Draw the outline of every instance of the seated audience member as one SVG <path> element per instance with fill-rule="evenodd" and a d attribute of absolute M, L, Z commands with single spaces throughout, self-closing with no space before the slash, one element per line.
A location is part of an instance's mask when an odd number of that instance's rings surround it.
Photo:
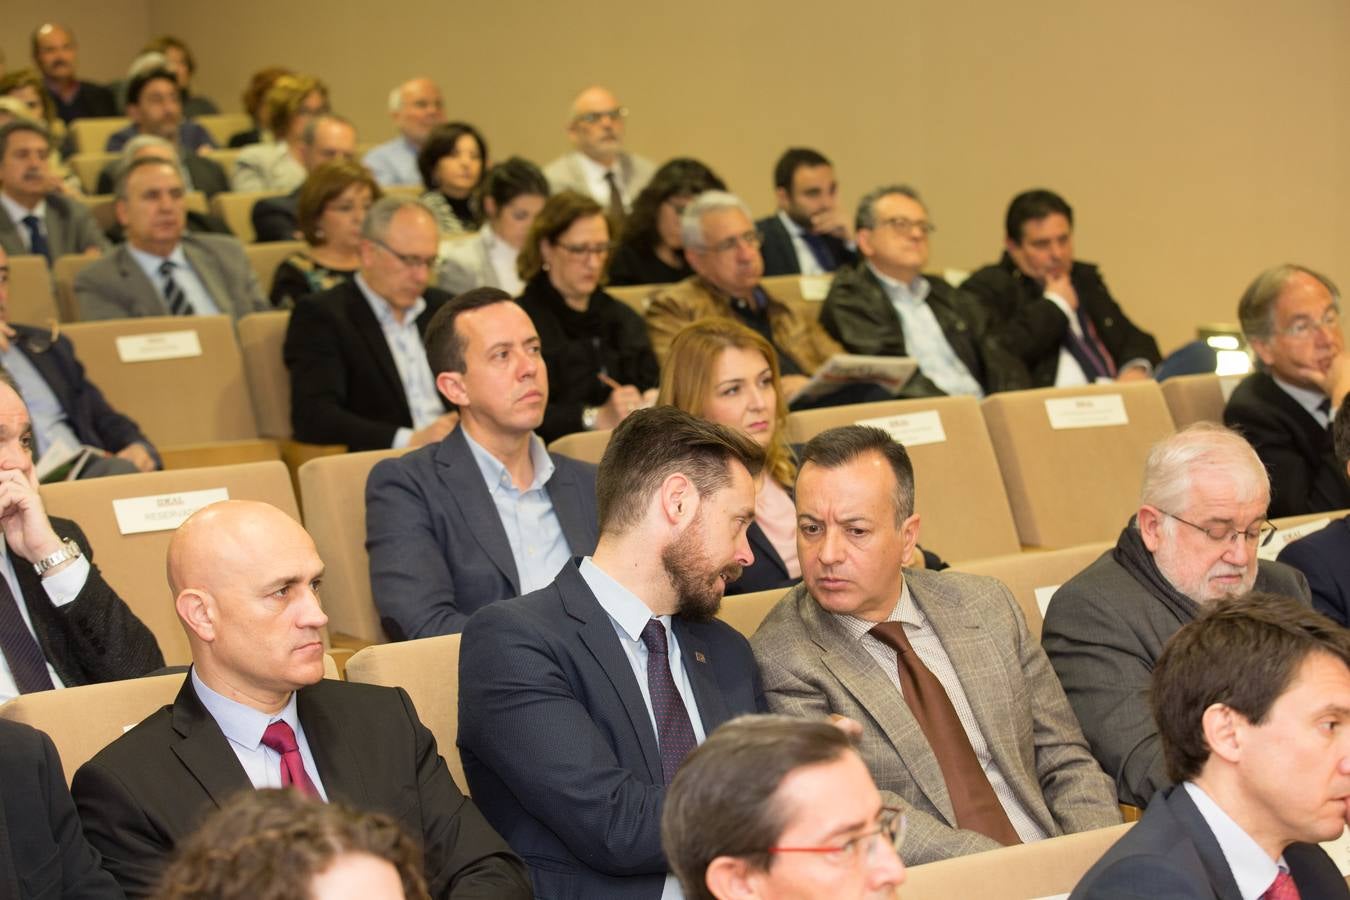
<path fill-rule="evenodd" d="M 399 134 L 390 140 L 371 149 L 362 160 L 380 185 L 384 186 L 421 184 L 422 180 L 418 165 L 418 153 L 433 129 L 446 121 L 445 109 L 440 88 L 429 78 L 417 76 L 392 90 L 389 99 L 389 110 Z"/>
<path fill-rule="evenodd" d="M 1099 769 L 1040 645 L 1030 634 L 1017 603 L 1005 586 L 990 577 L 902 569 L 919 536 L 912 467 L 905 449 L 880 429 L 857 425 L 827 430 L 805 445 L 797 481 L 798 549 L 804 580 L 771 611 L 752 640 L 770 708 L 776 712 L 813 719 L 839 714 L 862 724 L 860 751 L 878 787 L 901 798 L 908 815 L 907 860 L 916 864 L 1112 825 L 1121 821 L 1109 779 Z"/>
<path fill-rule="evenodd" d="M 1309 601 L 1308 585 L 1302 575 L 1285 565 L 1257 559 L 1257 549 L 1268 534 L 1269 481 L 1258 457 L 1240 436 L 1217 425 L 1200 423 L 1162 441 L 1153 447 L 1146 462 L 1139 510 L 1123 530 L 1116 546 L 1057 589 L 1046 611 L 1041 640 L 1099 763 L 1115 783 L 1120 802 L 1144 807 L 1159 789 L 1170 784 L 1156 727 L 1146 706 L 1147 683 L 1165 643 L 1179 628 L 1222 597 L 1259 589 Z"/>
<path fill-rule="evenodd" d="M 362 226 L 372 204 L 382 196 L 380 189 L 366 169 L 355 161 L 342 160 L 317 166 L 300 188 L 296 209 L 298 227 L 308 247 L 292 254 L 279 265 L 274 277 L 270 298 L 273 307 L 290 308 L 307 296 L 327 290 L 350 281 L 359 269 L 361 260 Z"/>
<path fill-rule="evenodd" d="M 33 61 L 43 78 L 46 90 L 55 103 L 57 115 L 67 125 L 76 118 L 93 117 L 109 117 L 118 115 L 113 93 L 105 87 L 78 79 L 76 65 L 78 46 L 73 32 L 64 25 L 47 23 L 40 26 L 31 34 L 31 49 Z M 93 151 L 98 148 L 78 148 L 83 151 Z"/>
<path fill-rule="evenodd" d="M 664 794 L 684 758 L 721 723 L 743 713 L 763 711 L 759 681 L 746 640 L 715 617 L 724 588 L 752 558 L 744 532 L 754 510 L 753 478 L 763 461 L 761 448 L 737 432 L 703 422 L 668 406 L 638 411 L 616 427 L 596 474 L 600 537 L 593 556 L 567 563 L 550 587 L 487 605 L 469 619 L 461 645 L 458 743 L 472 795 L 488 819 L 528 863 L 538 896 L 649 898 L 678 896 L 678 884 L 661 850 L 660 826 Z"/>
<path fill-rule="evenodd" d="M 1350 516 L 1333 520 L 1326 528 L 1289 543 L 1279 554 L 1278 559 L 1302 572 L 1308 580 L 1313 607 L 1343 626 L 1350 624 Z M 1341 470 L 1350 474 L 1350 411 L 1350 401 L 1342 399 L 1332 426 L 1336 458 Z"/>
<path fill-rule="evenodd" d="M 232 189 L 237 192 L 264 191 L 287 193 L 299 187 L 307 174 L 302 157 L 302 137 L 309 118 L 329 111 L 327 87 L 317 79 L 303 75 L 284 75 L 278 77 L 268 89 L 264 99 L 264 117 L 273 136 L 272 142 L 246 146 L 237 158 L 231 177 Z"/>
<path fill-rule="evenodd" d="M 611 429 L 636 408 L 653 403 L 660 374 L 642 318 L 629 307 L 598 287 L 610 247 L 608 223 L 598 203 L 572 190 L 551 196 L 535 219 L 519 261 L 520 274 L 527 282 L 519 301 L 537 328 L 550 377 L 550 399 L 540 433 L 546 441 L 581 430 Z"/>
<path fill-rule="evenodd" d="M 566 130 L 575 150 L 550 162 L 544 170 L 554 194 L 569 190 L 589 195 L 604 208 L 614 227 L 618 231 L 635 198 L 651 179 L 654 167 L 647 159 L 623 150 L 627 108 L 622 106 L 612 92 L 602 86 L 592 86 L 585 89 L 574 99 Z"/>
<path fill-rule="evenodd" d="M 1080 385 L 1101 380 L 1124 381 L 1149 378 L 1161 358 L 1154 338 L 1134 325 L 1110 294 L 1095 265 L 1073 259 L 1073 210 L 1058 194 L 1040 189 L 1021 193 L 1012 200 L 1006 215 L 1006 248 L 1001 261 L 976 271 L 960 287 L 985 306 L 994 328 L 1004 333 L 1007 347 L 1020 354 L 1035 387 Z"/>
<path fill-rule="evenodd" d="M 774 182 L 778 213 L 755 223 L 762 236 L 762 251 L 765 276 L 828 273 L 854 260 L 856 255 L 849 245 L 846 215 L 838 206 L 837 185 L 832 163 L 817 151 L 807 148 L 791 148 L 783 154 L 775 165 Z"/>
<path fill-rule="evenodd" d="M 442 241 L 439 286 L 448 293 L 459 294 L 477 287 L 497 287 L 514 296 L 519 295 L 525 286 L 518 273 L 518 258 L 535 218 L 549 196 L 548 184 L 541 171 L 532 163 L 520 157 L 512 157 L 490 168 L 481 185 L 476 198 L 481 205 L 483 224 L 474 238 Z"/>
<path fill-rule="evenodd" d="M 49 162 L 51 150 L 50 137 L 42 125 L 27 119 L 17 119 L 0 127 L 0 213 L 0 246 L 10 255 L 34 254 L 45 257 L 49 266 L 59 256 L 70 254 L 100 255 L 108 246 L 91 214 L 81 203 L 66 196 L 60 191 Z"/>
<path fill-rule="evenodd" d="M 662 843 L 687 900 L 861 900 L 865 897 L 891 897 L 907 875 L 899 851 L 907 827 L 903 809 L 885 806 L 864 762 L 843 731 L 831 724 L 782 716 L 750 715 L 723 724 L 687 758 L 669 789 L 662 817 Z"/>
<path fill-rule="evenodd" d="M 1261 364 L 1235 388 L 1224 409 L 1224 423 L 1240 431 L 1252 445 L 1271 476 L 1270 515 L 1279 517 L 1350 508 L 1350 484 L 1343 465 L 1337 463 L 1331 430 L 1333 413 L 1350 391 L 1350 357 L 1346 354 L 1339 316 L 1339 293 L 1327 277 L 1300 266 L 1280 265 L 1262 272 L 1247 288 L 1239 303 L 1238 314 L 1245 337 Z"/>
<path fill-rule="evenodd" d="M 305 897 L 314 900 L 361 897 L 373 900 L 428 900 L 419 846 L 393 819 L 382 813 L 361 813 L 341 803 L 319 803 L 297 791 L 266 789 L 240 792 L 207 817 L 200 828 L 183 842 L 154 894 L 154 900 L 256 900 L 261 897 L 276 898 Z"/>
<path fill-rule="evenodd" d="M 419 202 L 408 198 L 384 197 L 371 207 L 362 226 L 360 269 L 355 278 L 298 302 L 290 318 L 283 350 L 291 381 L 293 426 L 296 441 L 344 445 L 351 451 L 399 447 L 417 447 L 441 440 L 457 421 L 439 396 L 421 339 L 435 311 L 451 297 L 426 285 L 435 263 L 437 236 L 434 218 Z"/>
<path fill-rule="evenodd" d="M 1350 890 L 1331 857 L 1317 844 L 1340 838 L 1346 827 L 1346 797 L 1350 790 L 1350 730 L 1340 727 L 1350 703 L 1350 639 L 1345 631 L 1291 598 L 1254 592 L 1242 598 L 1219 601 L 1181 629 L 1167 645 L 1152 675 L 1149 696 L 1172 786 L 1156 794 L 1143 816 L 1086 874 L 1070 896 L 1076 900 L 1136 897 L 1197 898 L 1238 897 L 1284 900 L 1350 897 Z"/>
<path fill-rule="evenodd" d="M 435 897 L 528 897 L 522 866 L 455 784 L 429 730 L 421 722 L 404 690 L 323 679 L 323 629 L 327 622 L 317 591 L 325 567 L 305 529 L 279 509 L 256 501 L 220 501 L 195 512 L 173 535 L 168 552 L 168 578 L 177 613 L 187 633 L 193 664 L 173 705 L 158 710 L 78 769 L 71 786 L 89 841 L 103 854 L 103 865 L 133 898 L 152 892 L 176 848 L 188 840 L 209 814 L 242 790 L 289 787 L 307 796 L 389 816 L 422 841 L 427 885 Z"/>
<path fill-rule="evenodd" d="M 4 523 L 4 551 L 0 565 L 0 704 L 20 694 L 142 676 L 163 667 L 164 660 L 152 634 L 105 581 L 92 562 L 92 550 L 80 527 L 73 521 L 46 515 L 34 468 L 32 419 L 13 378 L 0 372 L 0 482 L 5 486 L 0 499 L 0 518 Z"/>
<path fill-rule="evenodd" d="M 36 70 L 28 67 L 9 72 L 0 78 L 0 98 L 17 101 L 23 108 L 12 108 L 10 119 L 0 119 L 0 125 L 15 117 L 24 117 L 43 125 L 47 130 L 51 140 L 52 151 L 49 157 L 49 164 L 52 171 L 52 189 L 77 196 L 83 193 L 83 185 L 64 160 L 62 149 L 67 136 L 66 124 L 56 115 L 55 106 Z"/>
<path fill-rule="evenodd" d="M 396 640 L 460 632 L 471 613 L 487 604 L 546 588 L 569 559 L 593 553 L 597 538 L 594 466 L 548 452 L 535 431 L 544 417 L 550 381 L 533 323 L 510 297 L 498 289 L 480 288 L 461 295 L 441 308 L 427 329 L 427 354 L 439 390 L 459 410 L 459 426 L 444 439 L 403 456 L 376 464 L 366 487 L 366 526 L 372 591 L 387 635 Z"/>
<path fill-rule="evenodd" d="M 986 310 L 967 295 L 961 294 L 938 276 L 922 274 L 929 255 L 929 236 L 935 229 L 917 192 L 904 184 L 875 189 L 860 200 L 856 219 L 857 245 L 863 259 L 858 264 L 839 268 L 819 315 L 824 328 L 850 352 L 867 355 L 911 356 L 920 366 L 900 396 L 969 395 L 981 398 L 987 392 L 1030 388 L 1030 378 L 1020 359 L 1002 345 L 990 326 Z"/>
<path fill-rule="evenodd" d="M 60 757 L 50 737 L 26 724 L 0 719 L 0 769 L 5 775 L 0 781 L 0 819 L 8 826 L 0 830 L 0 885 L 6 888 L 5 896 L 18 900 L 39 900 L 43 898 L 77 898 L 119 900 L 124 896 L 114 879 L 100 867 L 100 856 L 87 842 L 64 776 Z"/>
<path fill-rule="evenodd" d="M 133 420 L 111 408 L 98 387 L 88 380 L 69 339 L 51 329 L 9 323 L 9 266 L 7 254 L 0 248 L 0 366 L 13 377 L 22 396 L 28 399 L 34 415 L 34 455 L 39 457 L 58 442 L 72 449 L 86 444 L 112 455 L 106 458 L 90 460 L 81 473 L 80 478 L 154 470 L 160 466 L 159 455 Z"/>
<path fill-rule="evenodd" d="M 293 71 L 285 67 L 273 66 L 260 69 L 252 75 L 241 97 L 242 107 L 253 122 L 253 128 L 232 134 L 228 142 L 229 148 L 239 148 L 257 143 L 267 143 L 275 140 L 266 118 L 265 95 L 279 77 L 296 75 Z"/>
<path fill-rule="evenodd" d="M 137 158 L 121 171 L 115 187 L 117 219 L 126 231 L 126 242 L 78 273 L 74 285 L 81 320 L 170 315 L 229 315 L 235 318 L 267 308 L 256 276 L 239 242 L 231 236 L 186 232 L 186 192 L 180 167 L 159 157 Z"/>
<path fill-rule="evenodd" d="M 208 157 L 194 154 L 182 155 L 173 142 L 151 135 L 141 135 L 131 139 L 122 149 L 120 158 L 106 165 L 98 176 L 97 193 L 102 194 L 113 194 L 119 168 L 129 165 L 130 161 L 145 156 L 153 156 L 177 163 L 185 176 L 185 188 L 189 191 L 200 191 L 209 199 L 218 193 L 229 190 L 228 177 L 220 164 Z M 229 234 L 228 228 L 216 217 L 189 210 L 188 225 L 190 231 L 207 231 Z M 202 227 L 209 222 L 210 227 Z"/>
<path fill-rule="evenodd" d="M 472 196 L 482 181 L 488 160 L 487 145 L 477 129 L 465 122 L 450 122 L 436 127 L 430 133 L 418 154 L 418 165 L 425 191 L 420 200 L 434 214 L 442 236 L 474 231 L 479 227 L 479 212 L 473 209 Z"/>
<path fill-rule="evenodd" d="M 318 166 L 335 161 L 355 162 L 357 134 L 350 122 L 332 113 L 323 113 L 310 117 L 302 131 L 298 158 L 309 176 Z M 290 241 L 300 237 L 298 218 L 298 199 L 304 183 L 282 197 L 262 198 L 253 205 L 251 216 L 256 242 Z"/>
<path fill-rule="evenodd" d="M 196 71 L 196 60 L 189 47 L 182 40 L 170 35 L 161 35 L 154 38 L 143 48 L 143 52 L 158 52 L 164 56 L 167 68 L 174 74 L 179 88 L 183 112 L 184 116 L 190 119 L 199 116 L 219 114 L 220 110 L 214 102 L 206 97 L 192 93 L 191 83 Z"/>
<path fill-rule="evenodd" d="M 192 121 L 185 121 L 178 82 L 173 72 L 163 66 L 140 71 L 131 77 L 127 83 L 126 113 L 132 124 L 109 135 L 104 149 L 108 152 L 120 152 L 127 142 L 138 135 L 154 135 L 174 142 L 185 155 L 193 155 L 215 147 L 215 141 L 204 127 Z"/>
<path fill-rule="evenodd" d="M 701 162 L 688 158 L 677 158 L 662 165 L 632 203 L 632 210 L 625 221 L 621 239 L 612 256 L 608 272 L 608 283 L 615 286 L 675 283 L 693 274 L 684 256 L 680 222 L 683 211 L 695 196 L 709 190 L 725 190 L 725 184 Z"/>

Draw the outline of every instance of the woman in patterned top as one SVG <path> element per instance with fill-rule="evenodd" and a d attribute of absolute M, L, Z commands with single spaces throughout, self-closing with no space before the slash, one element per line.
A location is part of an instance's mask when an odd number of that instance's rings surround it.
<path fill-rule="evenodd" d="M 367 170 L 358 163 L 350 161 L 335 161 L 318 166 L 303 183 L 297 202 L 297 219 L 308 247 L 293 254 L 280 264 L 274 278 L 270 296 L 273 307 L 290 308 L 303 297 L 329 289 L 354 276 L 360 265 L 361 227 L 368 209 L 383 193 Z"/>
<path fill-rule="evenodd" d="M 476 128 L 466 122 L 450 122 L 436 127 L 429 135 L 418 155 L 418 166 L 427 190 L 419 199 L 436 217 L 442 237 L 476 231 L 481 223 L 481 214 L 470 201 L 483 179 L 488 160 L 488 150 L 484 138 Z"/>

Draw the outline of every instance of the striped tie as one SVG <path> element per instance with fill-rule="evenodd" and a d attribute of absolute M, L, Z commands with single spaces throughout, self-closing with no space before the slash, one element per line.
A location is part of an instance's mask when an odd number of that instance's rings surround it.
<path fill-rule="evenodd" d="M 174 270 L 177 264 L 171 260 L 165 260 L 158 269 L 163 279 L 162 288 L 163 294 L 171 315 L 178 316 L 191 315 L 193 310 L 181 285 L 174 276 Z"/>

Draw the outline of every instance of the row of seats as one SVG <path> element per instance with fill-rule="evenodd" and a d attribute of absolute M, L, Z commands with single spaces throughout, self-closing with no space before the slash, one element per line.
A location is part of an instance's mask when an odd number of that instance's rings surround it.
<path fill-rule="evenodd" d="M 84 153 L 103 151 L 111 135 L 131 125 L 130 119 L 122 116 L 108 117 L 90 117 L 76 119 L 68 125 L 78 150 Z M 219 147 L 226 148 L 229 140 L 234 134 L 254 128 L 253 122 L 246 113 L 221 113 L 193 117 L 192 121 L 200 125 L 208 132 Z"/>

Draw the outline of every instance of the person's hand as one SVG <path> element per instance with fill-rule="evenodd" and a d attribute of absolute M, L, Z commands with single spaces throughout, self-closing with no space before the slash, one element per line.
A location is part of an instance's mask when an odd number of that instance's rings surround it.
<path fill-rule="evenodd" d="M 1316 365 L 1307 366 L 1303 365 L 1296 366 L 1296 372 L 1318 388 L 1331 400 L 1332 413 L 1339 408 L 1347 393 L 1350 393 L 1350 356 L 1343 350 L 1332 358 L 1329 366 L 1324 370 Z"/>
<path fill-rule="evenodd" d="M 7 352 L 10 348 L 12 340 L 17 332 L 6 322 L 0 321 L 0 352 Z"/>
<path fill-rule="evenodd" d="M 1145 381 L 1150 379 L 1147 369 L 1140 366 L 1131 366 L 1119 371 L 1115 381 L 1122 382 Z"/>
<path fill-rule="evenodd" d="M 858 721 L 839 714 L 830 714 L 829 719 L 830 723 L 841 731 L 852 740 L 860 740 L 863 734 L 863 727 Z"/>
<path fill-rule="evenodd" d="M 140 442 L 136 442 L 126 446 L 115 454 L 119 458 L 129 461 L 141 472 L 147 472 L 155 470 L 155 462 L 146 445 Z"/>
<path fill-rule="evenodd" d="M 629 414 L 643 405 L 642 395 L 634 385 L 618 385 L 614 386 L 608 399 L 598 410 L 595 428 L 600 431 L 614 428 Z"/>
<path fill-rule="evenodd" d="M 17 469 L 0 470 L 0 523 L 9 548 L 31 564 L 61 549 L 62 542 L 53 530 L 36 487 L 25 473 Z"/>
<path fill-rule="evenodd" d="M 442 440 L 452 431 L 459 421 L 458 412 L 447 412 L 420 429 L 413 432 L 408 445 L 412 448 L 416 448 Z"/>
<path fill-rule="evenodd" d="M 1067 271 L 1055 275 L 1047 273 L 1044 289 L 1045 293 L 1052 293 L 1063 299 L 1071 309 L 1077 310 L 1078 306 L 1078 298 Z"/>
<path fill-rule="evenodd" d="M 786 402 L 790 403 L 810 382 L 810 377 L 803 375 L 784 375 L 780 377 L 780 385 Z"/>
<path fill-rule="evenodd" d="M 844 241 L 848 240 L 848 226 L 847 219 L 844 213 L 836 207 L 832 209 L 824 210 L 811 217 L 811 229 L 814 234 L 832 236 Z"/>

